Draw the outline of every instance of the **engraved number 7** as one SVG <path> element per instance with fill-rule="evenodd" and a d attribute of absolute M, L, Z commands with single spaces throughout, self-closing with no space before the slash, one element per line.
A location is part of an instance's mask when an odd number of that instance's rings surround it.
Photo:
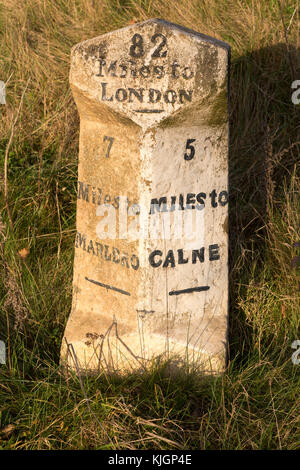
<path fill-rule="evenodd" d="M 107 158 L 109 157 L 111 148 L 113 143 L 114 139 L 113 137 L 105 136 L 104 135 L 103 142 L 104 142 L 108 140 L 109 142 L 107 150 L 105 156 Z"/>

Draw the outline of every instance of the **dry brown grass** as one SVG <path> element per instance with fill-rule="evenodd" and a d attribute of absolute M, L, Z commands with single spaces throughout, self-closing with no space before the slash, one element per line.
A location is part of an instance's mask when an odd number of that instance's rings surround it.
<path fill-rule="evenodd" d="M 0 369 L 0 426 L 11 431 L 0 435 L 0 448 L 19 449 L 107 448 L 124 449 L 188 449 L 250 449 L 299 448 L 299 367 L 291 364 L 291 342 L 299 337 L 299 273 L 292 264 L 299 250 L 294 244 L 300 241 L 299 108 L 291 103 L 291 83 L 295 76 L 300 79 L 299 1 L 291 0 L 281 1 L 281 9 L 277 0 L 190 0 L 185 4 L 180 0 L 22 0 L 3 0 L 0 6 L 0 80 L 7 81 L 7 106 L 0 106 L 0 183 L 3 194 L 7 189 L 7 201 L 1 196 L 0 311 L 0 337 L 8 341 L 9 367 Z M 232 48 L 231 87 L 230 208 L 230 365 L 222 378 L 206 382 L 196 377 L 169 380 L 163 370 L 154 369 L 147 377 L 133 376 L 122 382 L 108 381 L 104 378 L 64 377 L 57 368 L 61 337 L 71 304 L 71 283 L 75 218 L 75 197 L 79 120 L 68 83 L 70 48 L 78 42 L 150 17 L 160 17 L 228 42 Z M 7 213 L 7 204 L 11 213 L 12 225 Z M 18 254 L 26 248 L 26 257 Z M 8 163 L 5 177 L 5 154 Z"/>

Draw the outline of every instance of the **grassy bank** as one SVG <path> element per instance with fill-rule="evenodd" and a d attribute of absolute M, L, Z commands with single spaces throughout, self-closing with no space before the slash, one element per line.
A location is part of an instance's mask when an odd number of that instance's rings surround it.
<path fill-rule="evenodd" d="M 300 399 L 300 366 L 292 363 L 292 341 L 299 339 L 300 281 L 296 258 L 300 253 L 300 200 L 299 150 L 300 146 L 300 108 L 291 102 L 291 83 L 300 77 L 300 59 L 299 6 L 297 1 L 279 1 L 189 0 L 188 8 L 178 0 L 51 0 L 4 0 L 0 5 L 0 80 L 7 82 L 7 105 L 0 105 L 0 238 L 0 339 L 7 344 L 7 365 L 0 365 L 0 449 L 295 449 L 300 447 L 299 419 Z M 228 370 L 222 377 L 204 380 L 194 374 L 170 379 L 163 365 L 142 376 L 129 376 L 123 380 L 110 380 L 104 375 L 94 378 L 65 376 L 58 366 L 60 344 L 71 304 L 73 249 L 75 222 L 79 118 L 70 91 L 68 81 L 70 48 L 78 42 L 150 17 L 160 17 L 228 42 L 232 46 L 230 132 L 230 346 Z"/>

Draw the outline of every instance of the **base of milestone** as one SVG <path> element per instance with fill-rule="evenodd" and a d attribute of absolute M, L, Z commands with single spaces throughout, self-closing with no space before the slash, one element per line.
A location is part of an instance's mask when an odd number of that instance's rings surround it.
<path fill-rule="evenodd" d="M 210 345 L 210 350 L 203 348 L 185 344 L 177 342 L 173 339 L 158 335 L 153 335 L 142 339 L 136 335 L 119 336 L 116 322 L 112 324 L 110 331 L 105 335 L 98 335 L 92 332 L 83 340 L 76 339 L 72 341 L 70 337 L 64 336 L 61 351 L 61 365 L 78 373 L 87 373 L 91 375 L 96 375 L 103 372 L 113 375 L 124 375 L 132 373 L 149 371 L 156 367 L 166 367 L 170 374 L 196 372 L 202 375 L 217 375 L 224 372 L 226 365 L 226 337 L 217 346 L 216 342 Z"/>

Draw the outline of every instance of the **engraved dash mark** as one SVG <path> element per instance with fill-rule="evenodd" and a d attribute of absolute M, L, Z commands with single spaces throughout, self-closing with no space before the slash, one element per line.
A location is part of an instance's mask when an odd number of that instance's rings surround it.
<path fill-rule="evenodd" d="M 153 109 L 155 110 L 147 109 L 141 109 L 139 110 L 134 110 L 135 112 L 142 113 L 159 113 L 163 112 L 163 110 L 159 110 Z"/>
<path fill-rule="evenodd" d="M 105 288 L 108 289 L 113 290 L 120 293 L 124 295 L 130 296 L 131 294 L 128 292 L 113 286 L 107 285 L 98 281 L 93 280 L 88 278 L 89 277 L 85 277 L 86 280 L 92 283 Z"/>
<path fill-rule="evenodd" d="M 208 286 L 198 286 L 200 287 L 186 288 L 188 289 L 178 290 L 170 291 L 169 293 L 170 297 L 172 295 L 178 295 L 186 293 L 198 292 L 205 291 L 209 290 L 211 288 Z"/>

